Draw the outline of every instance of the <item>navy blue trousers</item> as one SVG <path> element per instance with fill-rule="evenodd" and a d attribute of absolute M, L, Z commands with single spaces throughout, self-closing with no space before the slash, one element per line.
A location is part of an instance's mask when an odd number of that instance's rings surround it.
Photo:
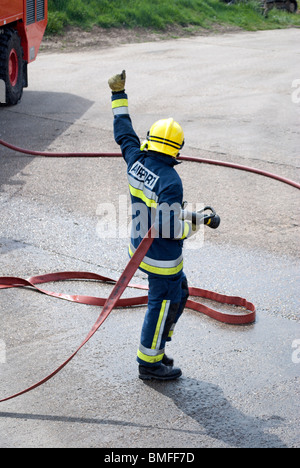
<path fill-rule="evenodd" d="M 141 335 L 141 342 L 139 347 L 137 360 L 139 364 L 146 366 L 151 366 L 155 367 L 160 366 L 165 353 L 165 346 L 167 341 L 171 341 L 175 326 L 183 312 L 189 295 L 188 284 L 185 274 L 182 272 L 177 275 L 172 277 L 166 277 L 150 274 L 148 279 L 149 283 L 148 306 L 143 325 Z"/>

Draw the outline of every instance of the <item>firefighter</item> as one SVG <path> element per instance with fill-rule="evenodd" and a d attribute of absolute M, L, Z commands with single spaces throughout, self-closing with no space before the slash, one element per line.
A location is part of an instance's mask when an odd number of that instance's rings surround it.
<path fill-rule="evenodd" d="M 137 359 L 139 366 L 139 377 L 144 380 L 174 380 L 182 375 L 181 369 L 174 367 L 174 361 L 165 354 L 165 343 L 171 340 L 175 326 L 184 310 L 189 294 L 187 279 L 183 271 L 183 241 L 193 233 L 194 227 L 188 222 L 180 219 L 183 200 L 183 186 L 175 167 L 178 163 L 177 158 L 184 144 L 184 134 L 180 125 L 171 118 L 157 121 L 148 132 L 147 141 L 142 144 L 134 130 L 128 109 L 128 97 L 125 91 L 126 74 L 124 70 L 121 74 L 114 75 L 108 82 L 112 92 L 112 106 L 114 117 L 114 140 L 120 145 L 123 157 L 127 164 L 127 173 L 132 205 L 132 228 L 129 255 L 133 256 L 141 241 L 150 228 L 154 223 L 156 236 L 139 268 L 148 275 L 149 290 L 148 297 L 148 305 L 142 329 L 140 345 L 138 350 Z"/>

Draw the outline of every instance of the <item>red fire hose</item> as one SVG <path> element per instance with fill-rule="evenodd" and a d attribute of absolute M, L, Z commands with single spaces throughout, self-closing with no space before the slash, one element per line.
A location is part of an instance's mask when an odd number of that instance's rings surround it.
<path fill-rule="evenodd" d="M 28 392 L 47 382 L 68 364 L 97 331 L 115 307 L 124 307 L 147 304 L 147 296 L 125 299 L 119 299 L 128 286 L 139 289 L 147 289 L 145 286 L 131 285 L 129 283 L 150 247 L 155 236 L 154 228 L 152 227 L 139 246 L 118 281 L 92 273 L 84 272 L 71 272 L 55 273 L 31 278 L 27 280 L 14 277 L 0 277 L 0 289 L 24 287 L 32 288 L 46 295 L 78 303 L 99 306 L 104 306 L 97 320 L 87 336 L 74 353 L 54 371 L 46 377 L 30 387 L 6 398 L 1 399 L 0 403 L 15 398 Z M 255 306 L 244 298 L 228 296 L 205 290 L 191 287 L 189 291 L 191 296 L 204 298 L 225 304 L 233 305 L 244 308 L 243 312 L 228 314 L 217 311 L 190 299 L 187 303 L 187 307 L 205 314 L 221 322 L 232 324 L 243 324 L 255 322 L 256 313 Z M 50 292 L 36 286 L 53 281 L 71 280 L 69 279 L 96 280 L 103 282 L 116 283 L 108 299 L 87 296 L 73 296 Z M 282 177 L 256 169 L 225 162 L 181 156 L 180 159 L 199 163 L 212 164 L 255 173 L 274 179 L 300 189 L 300 184 Z M 0 144 L 14 151 L 33 156 L 54 157 L 121 157 L 120 153 L 52 153 L 31 151 L 19 148 L 0 140 Z"/>
<path fill-rule="evenodd" d="M 269 172 L 263 171 L 256 168 L 245 166 L 223 161 L 198 158 L 184 156 L 180 156 L 179 159 L 197 163 L 200 163 L 214 165 L 250 172 L 270 178 L 271 178 L 284 183 L 292 186 L 300 190 L 300 184 L 296 182 Z M 123 156 L 119 153 L 61 153 L 41 152 L 29 150 L 17 147 L 6 142 L 0 139 L 0 145 L 4 146 L 14 151 L 24 154 L 32 156 L 40 156 L 53 158 L 84 157 L 96 158 L 103 157 L 119 157 Z"/>

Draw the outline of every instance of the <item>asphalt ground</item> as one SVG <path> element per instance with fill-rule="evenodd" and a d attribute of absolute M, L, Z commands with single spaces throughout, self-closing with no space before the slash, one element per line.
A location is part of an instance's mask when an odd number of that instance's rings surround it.
<path fill-rule="evenodd" d="M 137 377 L 136 352 L 145 309 L 140 307 L 114 311 L 96 335 L 66 368 L 51 381 L 34 391 L 0 406 L 0 447 L 100 447 L 107 448 L 300 447 L 299 415 L 300 331 L 299 294 L 299 190 L 265 177 L 221 167 L 183 162 L 178 169 L 183 181 L 186 200 L 193 205 L 212 205 L 222 218 L 221 227 L 216 231 L 206 228 L 196 240 L 185 245 L 185 271 L 191 285 L 227 294 L 245 297 L 257 306 L 257 322 L 247 326 L 229 326 L 187 310 L 180 322 L 168 352 L 182 369 L 184 377 L 173 383 L 143 383 Z M 299 181 L 299 85 L 299 30 L 292 30 L 228 34 L 79 50 L 68 53 L 41 53 L 30 69 L 30 85 L 19 106 L 0 109 L 0 138 L 18 146 L 39 150 L 71 152 L 114 152 L 119 150 L 113 139 L 111 105 L 107 79 L 126 68 L 131 115 L 137 132 L 143 140 L 152 122 L 171 115 L 183 125 L 186 139 L 183 155 L 227 161 L 254 167 Z M 125 165 L 121 159 L 50 159 L 20 155 L 1 147 L 0 152 L 0 275 L 26 277 L 55 271 L 84 270 L 118 278 L 127 264 L 129 201 Z M 24 388 L 48 374 L 69 356 L 87 334 L 100 312 L 96 307 L 76 305 L 23 290 L 7 290 L 0 293 L 0 399 Z M 49 289 L 76 294 L 106 295 L 112 288 L 91 282 L 50 284 Z M 108 238 L 103 231 L 103 209 L 112 209 L 112 220 L 116 220 L 116 235 Z M 143 274 L 137 272 L 135 281 L 147 283 Z"/>

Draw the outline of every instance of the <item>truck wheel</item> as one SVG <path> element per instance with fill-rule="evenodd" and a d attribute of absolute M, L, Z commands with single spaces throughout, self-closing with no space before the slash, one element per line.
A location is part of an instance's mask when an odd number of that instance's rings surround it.
<path fill-rule="evenodd" d="M 0 34 L 0 79 L 4 80 L 6 87 L 6 105 L 14 105 L 18 103 L 22 96 L 23 92 L 23 52 L 19 35 L 16 31 L 8 29 L 2 34 Z"/>
<path fill-rule="evenodd" d="M 289 13 L 296 13 L 297 11 L 297 7 L 298 9 L 297 3 L 296 1 L 288 0 L 285 5 L 286 9 Z"/>

